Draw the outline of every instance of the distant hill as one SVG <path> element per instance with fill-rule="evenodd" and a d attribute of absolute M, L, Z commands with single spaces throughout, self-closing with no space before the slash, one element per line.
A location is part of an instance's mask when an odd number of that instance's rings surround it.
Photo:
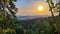
<path fill-rule="evenodd" d="M 27 19 L 31 19 L 40 18 L 48 18 L 50 16 L 44 15 L 40 16 L 17 16 L 17 19 L 23 20 Z"/>

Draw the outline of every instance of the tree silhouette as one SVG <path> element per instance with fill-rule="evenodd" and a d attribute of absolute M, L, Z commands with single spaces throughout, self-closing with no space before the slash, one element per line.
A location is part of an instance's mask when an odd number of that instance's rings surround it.
<path fill-rule="evenodd" d="M 58 6 L 59 10 L 59 19 L 60 17 L 60 0 L 58 0 L 58 2 L 59 8 Z"/>
<path fill-rule="evenodd" d="M 14 2 L 18 1 L 16 0 L 0 0 L 0 26 L 2 30 L 5 29 L 10 28 L 11 29 L 15 28 L 15 24 L 13 23 L 13 19 L 16 19 L 15 13 L 17 12 L 17 8 L 15 7 Z"/>
<path fill-rule="evenodd" d="M 59 12 L 59 16 L 60 14 L 60 10 L 58 4 L 59 6 L 59 2 L 55 4 L 53 1 L 54 0 L 47 0 L 48 4 L 49 5 L 52 16 L 53 20 L 53 23 L 50 24 L 53 25 L 53 26 L 56 30 L 58 33 L 59 34 L 60 34 L 59 27 L 58 28 L 59 24 L 58 26 L 59 21 L 57 21 L 54 15 L 54 12 Z"/>

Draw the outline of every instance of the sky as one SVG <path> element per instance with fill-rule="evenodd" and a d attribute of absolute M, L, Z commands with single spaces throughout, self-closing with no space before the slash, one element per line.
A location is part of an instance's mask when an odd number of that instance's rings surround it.
<path fill-rule="evenodd" d="M 47 3 L 43 0 L 41 1 L 42 0 L 37 1 L 31 0 L 17 0 L 17 2 L 15 2 L 16 7 L 18 8 L 18 12 L 15 14 L 18 16 L 28 16 L 41 15 L 46 15 L 50 16 L 51 14 L 49 10 L 49 7 Z M 44 11 L 40 12 L 38 10 L 38 6 L 40 6 L 40 5 L 44 6 Z M 57 15 L 57 13 L 54 14 Z"/>

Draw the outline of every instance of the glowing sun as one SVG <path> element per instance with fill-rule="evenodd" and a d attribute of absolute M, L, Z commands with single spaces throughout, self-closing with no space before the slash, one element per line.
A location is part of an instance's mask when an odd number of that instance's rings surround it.
<path fill-rule="evenodd" d="M 38 10 L 40 11 L 43 11 L 44 9 L 44 7 L 42 6 L 38 6 Z"/>

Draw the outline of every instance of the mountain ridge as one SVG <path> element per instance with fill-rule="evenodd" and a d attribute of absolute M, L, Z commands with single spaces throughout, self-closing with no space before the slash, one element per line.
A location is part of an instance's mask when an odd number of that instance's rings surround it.
<path fill-rule="evenodd" d="M 50 17 L 46 15 L 42 16 L 44 15 L 40 16 L 42 15 L 38 16 L 17 16 L 17 19 L 23 20 L 26 19 L 30 19 L 41 18 L 46 18 Z"/>

